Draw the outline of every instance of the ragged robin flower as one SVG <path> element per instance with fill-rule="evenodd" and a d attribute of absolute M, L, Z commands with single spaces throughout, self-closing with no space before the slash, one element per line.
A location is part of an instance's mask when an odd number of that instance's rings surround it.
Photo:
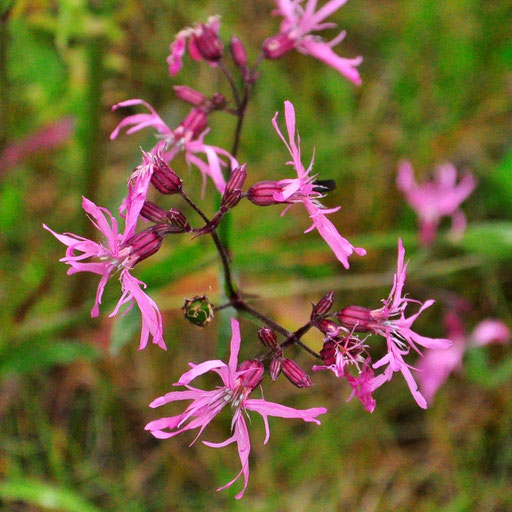
<path fill-rule="evenodd" d="M 67 247 L 66 254 L 60 261 L 69 264 L 68 275 L 80 272 L 91 272 L 101 276 L 97 289 L 95 302 L 91 312 L 92 317 L 98 316 L 99 308 L 107 281 L 114 275 L 118 274 L 122 290 L 122 295 L 110 316 L 115 316 L 123 305 L 128 304 L 130 309 L 136 302 L 141 314 L 142 325 L 139 350 L 145 348 L 151 334 L 152 342 L 166 350 L 163 334 L 162 318 L 157 305 L 143 290 L 147 285 L 129 273 L 137 263 L 153 254 L 160 248 L 167 226 L 163 225 L 154 226 L 134 235 L 135 227 L 125 223 L 125 232 L 119 233 L 116 220 L 106 208 L 98 207 L 90 200 L 83 198 L 82 206 L 92 223 L 103 235 L 105 240 L 100 243 L 70 233 L 58 234 L 43 224 L 45 228 Z M 127 219 L 137 215 L 128 212 Z"/>
<path fill-rule="evenodd" d="M 332 40 L 328 42 L 324 41 L 320 36 L 311 34 L 329 28 L 336 27 L 334 23 L 324 20 L 345 4 L 347 0 L 330 0 L 317 10 L 317 0 L 275 0 L 278 8 L 273 13 L 283 17 L 278 34 L 265 40 L 263 44 L 263 53 L 266 58 L 271 59 L 279 58 L 294 49 L 305 55 L 309 55 L 325 63 L 336 70 L 356 85 L 361 85 L 361 78 L 356 68 L 362 61 L 362 56 L 350 59 L 339 56 L 331 49 L 343 40 L 346 34 L 344 31 Z"/>
<path fill-rule="evenodd" d="M 328 411 L 322 407 L 300 410 L 269 402 L 264 399 L 250 398 L 251 393 L 261 382 L 264 372 L 262 363 L 255 360 L 245 361 L 238 365 L 238 356 L 241 339 L 238 320 L 231 319 L 232 335 L 228 365 L 219 360 L 212 360 L 197 364 L 189 363 L 192 369 L 184 373 L 175 385 L 187 387 L 187 391 L 173 391 L 154 400 L 149 406 L 155 408 L 175 401 L 192 400 L 184 412 L 175 416 L 163 418 L 151 422 L 144 428 L 160 439 L 166 439 L 193 429 L 200 429 L 193 443 L 212 420 L 225 406 L 229 405 L 233 416 L 231 424 L 233 435 L 223 442 L 217 443 L 202 441 L 205 445 L 216 448 L 224 447 L 236 441 L 242 468 L 234 479 L 218 489 L 219 491 L 232 485 L 243 474 L 244 484 L 242 489 L 236 496 L 237 500 L 243 496 L 248 483 L 250 443 L 246 420 L 249 411 L 253 411 L 261 415 L 264 422 L 266 434 L 264 442 L 266 445 L 270 434 L 268 422 L 268 416 L 288 418 L 298 418 L 308 422 L 321 423 L 316 417 Z M 223 384 L 210 391 L 201 390 L 190 386 L 190 382 L 199 376 L 212 370 L 219 375 Z"/>

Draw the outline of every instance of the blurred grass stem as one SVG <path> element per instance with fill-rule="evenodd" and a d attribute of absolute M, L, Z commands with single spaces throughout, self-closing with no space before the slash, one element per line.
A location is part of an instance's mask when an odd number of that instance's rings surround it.
<path fill-rule="evenodd" d="M 85 56 L 87 63 L 87 83 L 84 93 L 83 108 L 77 132 L 78 144 L 82 153 L 82 178 L 84 182 L 83 190 L 85 190 L 84 196 L 95 203 L 98 189 L 101 164 L 101 145 L 103 139 L 100 126 L 102 107 L 102 86 L 104 73 L 103 58 L 104 41 L 100 36 L 87 41 L 85 52 Z M 75 307 L 81 304 L 87 294 L 87 277 L 85 273 L 80 273 L 71 289 L 70 306 Z M 84 216 L 83 225 L 83 231 L 86 238 L 94 238 L 94 225 Z"/>

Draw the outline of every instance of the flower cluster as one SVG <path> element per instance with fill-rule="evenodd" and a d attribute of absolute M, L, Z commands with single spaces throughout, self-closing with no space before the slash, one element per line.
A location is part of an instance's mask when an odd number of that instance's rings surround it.
<path fill-rule="evenodd" d="M 218 92 L 209 97 L 185 84 L 173 87 L 177 97 L 189 106 L 189 112 L 177 126 L 170 127 L 150 104 L 139 98 L 116 103 L 111 110 L 145 108 L 147 112 L 131 113 L 117 123 L 109 138 L 116 139 L 123 129 L 129 135 L 151 126 L 157 135 L 153 147 L 143 152 L 141 162 L 129 176 L 126 195 L 118 209 L 125 227 L 121 230 L 113 213 L 83 197 L 82 208 L 104 239 L 98 242 L 70 233 L 58 233 L 44 225 L 67 249 L 61 261 L 69 266 L 68 273 L 90 272 L 100 276 L 91 316 L 97 316 L 107 281 L 117 275 L 122 293 L 110 316 L 137 305 L 141 315 L 140 350 L 150 341 L 165 349 L 162 316 L 154 300 L 144 291 L 147 286 L 133 275 L 136 265 L 156 254 L 168 236 L 211 237 L 220 259 L 227 302 L 214 307 L 205 295 L 186 299 L 183 308 L 185 318 L 200 328 L 211 324 L 216 309 L 229 308 L 253 317 L 259 325 L 258 337 L 263 351 L 239 363 L 242 339 L 239 322 L 233 317 L 229 363 L 216 359 L 190 365 L 191 369 L 182 374 L 174 386 L 185 388 L 169 392 L 149 404 L 154 408 L 181 401 L 190 402 L 181 413 L 148 422 L 145 429 L 160 440 L 197 430 L 196 440 L 217 415 L 231 410 L 231 435 L 223 442 L 202 442 L 217 449 L 236 442 L 241 468 L 235 478 L 217 490 L 229 487 L 242 476 L 244 485 L 235 498 L 242 498 L 248 484 L 250 443 L 247 421 L 253 412 L 262 416 L 266 434 L 264 444 L 269 440 L 268 416 L 295 419 L 320 424 L 318 417 L 328 411 L 323 407 L 296 409 L 266 400 L 261 393 L 266 374 L 273 383 L 282 375 L 295 387 L 304 391 L 314 385 L 305 363 L 297 363 L 287 349 L 293 345 L 314 358 L 317 364 L 308 366 L 314 373 L 326 370 L 348 383 L 348 401 L 355 396 L 369 413 L 376 409 L 376 391 L 400 372 L 417 404 L 424 409 L 451 372 L 459 367 L 467 346 L 509 339 L 508 329 L 500 321 L 486 320 L 469 337 L 465 335 L 457 316 L 447 315 L 448 338 L 431 338 L 417 333 L 415 323 L 434 300 L 419 301 L 404 294 L 408 263 L 401 238 L 398 242 L 397 266 L 390 293 L 375 310 L 357 304 L 334 308 L 335 294 L 329 291 L 314 305 L 308 321 L 291 332 L 253 306 L 234 281 L 229 249 L 217 231 L 230 213 L 243 201 L 259 206 L 285 205 L 282 215 L 295 204 L 303 204 L 312 225 L 305 232 L 316 230 L 346 270 L 352 255 L 365 256 L 366 250 L 351 244 L 328 217 L 342 207 L 326 208 L 321 200 L 336 188 L 334 181 L 313 172 L 314 156 L 307 167 L 303 164 L 301 146 L 293 102 L 284 101 L 284 135 L 276 112 L 270 123 L 288 151 L 296 177 L 282 177 L 277 172 L 245 188 L 246 179 L 252 180 L 251 166 L 237 160 L 241 130 L 260 64 L 282 57 L 293 49 L 327 63 L 356 85 L 362 84 L 357 68 L 362 58 L 346 59 L 335 54 L 331 48 L 344 38 L 344 31 L 329 43 L 313 33 L 336 26 L 327 21 L 347 0 L 329 0 L 320 8 L 316 0 L 277 0 L 275 14 L 282 17 L 279 33 L 263 40 L 259 56 L 251 66 L 241 40 L 233 36 L 229 45 L 230 60 L 221 37 L 219 16 L 180 31 L 170 45 L 169 74 L 174 77 L 183 66 L 186 50 L 193 60 L 204 61 L 224 75 L 233 93 L 231 100 Z M 456 231 L 465 227 L 465 218 L 459 207 L 475 188 L 475 180 L 469 173 L 458 182 L 455 168 L 449 164 L 440 167 L 433 182 L 417 186 L 410 163 L 400 164 L 397 184 L 419 216 L 422 243 L 433 244 L 441 216 L 451 216 Z M 179 169 L 178 154 L 182 152 L 188 165 L 198 168 L 204 180 L 200 198 L 205 198 L 209 177 L 216 189 L 212 191 L 218 211 L 208 217 L 189 193 L 184 175 Z M 205 143 L 210 116 L 223 113 L 238 117 L 232 151 Z M 210 391 L 191 386 L 193 381 L 209 372 L 217 373 L 222 383 Z M 303 337 L 312 328 L 323 334 L 323 345 L 318 353 L 304 342 Z M 415 381 L 412 354 L 419 355 L 419 388 Z M 181 201 L 188 210 L 180 210 L 177 203 L 163 207 L 160 201 Z M 136 231 L 141 217 L 146 227 Z M 198 225 L 188 216 L 197 214 Z"/>

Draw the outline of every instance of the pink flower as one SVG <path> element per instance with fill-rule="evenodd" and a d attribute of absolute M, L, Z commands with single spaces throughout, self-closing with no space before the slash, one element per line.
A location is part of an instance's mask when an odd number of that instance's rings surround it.
<path fill-rule="evenodd" d="M 325 19 L 339 9 L 348 0 L 330 0 L 321 8 L 315 12 L 317 0 L 307 0 L 306 5 L 302 6 L 304 0 L 276 0 L 278 8 L 274 13 L 283 17 L 279 34 L 271 37 L 264 41 L 263 50 L 265 57 L 271 59 L 278 58 L 294 49 L 306 55 L 310 55 L 332 67 L 356 85 L 361 85 L 361 79 L 356 67 L 363 61 L 361 56 L 351 59 L 343 58 L 334 53 L 332 48 L 343 40 L 346 34 L 344 31 L 331 41 L 326 43 L 320 36 L 309 34 L 314 31 L 319 31 L 337 26 L 333 23 L 325 22 Z"/>
<path fill-rule="evenodd" d="M 376 404 L 375 400 L 372 395 L 375 388 L 374 383 L 374 373 L 371 367 L 371 360 L 367 352 L 367 345 L 361 340 L 350 333 L 349 334 L 334 338 L 327 337 L 320 354 L 325 364 L 323 365 L 316 365 L 312 367 L 313 371 L 330 370 L 339 378 L 346 378 L 352 388 L 352 392 L 346 401 L 350 401 L 355 396 L 360 400 L 364 407 L 369 412 L 373 412 L 375 408 Z M 357 376 L 352 375 L 349 371 L 350 366 L 356 367 L 358 374 Z"/>
<path fill-rule="evenodd" d="M 226 156 L 230 160 L 232 169 L 238 166 L 238 161 L 222 148 L 205 144 L 203 140 L 208 131 L 207 126 L 207 113 L 199 108 L 192 108 L 187 116 L 177 128 L 171 129 L 161 118 L 151 105 L 140 99 L 131 99 L 115 104 L 111 109 L 115 111 L 120 107 L 127 107 L 137 105 L 144 105 L 150 113 L 137 114 L 129 116 L 122 120 L 109 136 L 112 140 L 116 138 L 122 128 L 127 128 L 126 134 L 131 134 L 150 126 L 156 130 L 161 138 L 151 152 L 170 162 L 180 151 L 184 151 L 187 163 L 197 166 L 202 173 L 205 184 L 207 175 L 213 180 L 220 193 L 224 192 L 225 182 L 221 168 L 224 164 L 219 155 Z M 196 154 L 201 153 L 206 156 L 207 163 L 200 159 Z"/>
<path fill-rule="evenodd" d="M 274 127 L 290 153 L 292 161 L 287 163 L 293 165 L 298 175 L 297 179 L 287 179 L 276 182 L 276 186 L 279 191 L 273 193 L 273 197 L 276 202 L 291 203 L 302 203 L 306 209 L 313 223 L 306 233 L 316 228 L 320 234 L 331 248 L 345 268 L 349 267 L 348 258 L 353 252 L 363 257 L 367 252 L 362 248 L 356 248 L 347 240 L 341 236 L 331 221 L 325 215 L 338 211 L 341 207 L 326 209 L 317 200 L 323 197 L 321 193 L 315 190 L 314 184 L 315 176 L 310 176 L 313 160 L 306 171 L 301 161 L 300 138 L 295 128 L 295 111 L 291 102 L 285 100 L 285 117 L 288 136 L 288 143 L 282 134 L 277 123 L 277 111 L 272 121 Z"/>
<path fill-rule="evenodd" d="M 305 410 L 298 410 L 261 399 L 252 399 L 248 397 L 262 380 L 264 371 L 261 363 L 257 361 L 246 361 L 238 366 L 238 354 L 241 340 L 238 321 L 231 319 L 232 328 L 231 351 L 228 365 L 219 360 L 207 361 L 197 365 L 189 363 L 192 369 L 182 375 L 175 385 L 185 386 L 187 391 L 174 391 L 156 399 L 149 406 L 155 408 L 173 401 L 192 400 L 183 413 L 170 417 L 162 418 L 151 422 L 144 428 L 160 439 L 170 438 L 191 429 L 199 429 L 195 441 L 210 422 L 228 403 L 233 415 L 231 426 L 234 434 L 222 443 L 202 442 L 208 446 L 218 448 L 236 442 L 242 467 L 240 472 L 234 479 L 218 489 L 219 491 L 230 486 L 243 474 L 244 487 L 236 496 L 237 500 L 242 497 L 248 484 L 250 441 L 245 416 L 248 416 L 248 411 L 254 411 L 262 416 L 266 430 L 265 445 L 269 438 L 268 416 L 288 418 L 299 418 L 305 421 L 320 424 L 316 417 L 328 411 L 324 408 L 313 408 Z M 224 384 L 211 391 L 200 390 L 189 385 L 192 380 L 209 371 L 213 371 L 219 375 Z"/>
<path fill-rule="evenodd" d="M 161 245 L 162 237 L 156 228 L 150 228 L 132 237 L 134 227 L 127 221 L 123 235 L 119 233 L 117 221 L 107 209 L 96 206 L 93 202 L 83 197 L 82 206 L 95 227 L 104 235 L 105 239 L 104 243 L 98 243 L 70 233 L 60 234 L 55 232 L 43 224 L 45 228 L 67 247 L 66 254 L 60 261 L 69 265 L 68 275 L 80 272 L 91 272 L 101 276 L 97 289 L 95 302 L 91 312 L 92 317 L 98 316 L 99 310 L 104 289 L 108 280 L 112 274 L 119 272 L 119 279 L 121 283 L 122 295 L 110 317 L 115 316 L 123 304 L 130 303 L 129 310 L 136 302 L 141 312 L 142 325 L 139 351 L 145 347 L 151 334 L 152 341 L 164 349 L 166 348 L 163 338 L 162 318 L 156 303 L 141 289 L 147 287 L 144 283 L 131 275 L 130 271 L 136 263 L 156 252 Z M 132 218 L 133 214 L 128 211 L 127 220 Z M 92 257 L 94 261 L 83 262 Z"/>
<path fill-rule="evenodd" d="M 486 345 L 492 342 L 503 343 L 510 341 L 510 332 L 508 328 L 503 322 L 493 319 L 486 319 L 480 322 L 468 337 L 465 333 L 461 320 L 455 312 L 449 312 L 444 319 L 449 338 L 453 341 L 452 346 L 445 350 L 431 350 L 418 363 L 420 389 L 428 402 L 431 403 L 437 391 L 446 381 L 451 373 L 461 368 L 464 354 L 468 347 Z"/>
<path fill-rule="evenodd" d="M 420 407 L 426 408 L 426 401 L 419 391 L 411 372 L 411 366 L 406 363 L 403 358 L 409 354 L 411 348 L 421 354 L 417 345 L 432 349 L 446 349 L 453 343 L 448 339 L 433 339 L 422 336 L 412 331 L 412 325 L 422 312 L 433 304 L 433 300 L 426 301 L 423 305 L 418 301 L 401 296 L 406 277 L 407 266 L 404 262 L 405 251 L 401 239 L 399 239 L 398 246 L 397 272 L 394 276 L 394 281 L 392 289 L 382 308 L 370 312 L 366 323 L 366 330 L 386 338 L 388 353 L 374 364 L 372 368 L 376 369 L 386 365 L 384 372 L 376 377 L 374 381 L 375 388 L 390 380 L 395 372 L 400 371 L 403 375 L 413 396 Z M 410 302 L 420 303 L 420 309 L 410 317 L 405 318 L 405 310 Z"/>
<path fill-rule="evenodd" d="M 419 185 L 415 181 L 413 168 L 409 161 L 402 161 L 399 166 L 397 181 L 397 186 L 404 194 L 409 204 L 416 212 L 419 218 L 421 243 L 428 246 L 434 241 L 439 223 L 443 216 L 451 216 L 453 233 L 462 234 L 466 226 L 466 218 L 459 206 L 473 191 L 476 185 L 476 181 L 471 173 L 467 172 L 457 184 L 457 172 L 455 167 L 449 163 L 439 166 L 432 181 Z"/>
<path fill-rule="evenodd" d="M 219 21 L 220 17 L 217 15 L 209 17 L 206 23 L 202 23 L 192 27 L 187 27 L 179 32 L 170 46 L 170 54 L 167 60 L 169 67 L 169 73 L 171 77 L 177 74 L 182 67 L 182 60 L 186 50 L 188 40 L 188 49 L 190 57 L 195 60 L 201 60 L 205 59 L 213 63 L 222 56 L 222 44 L 218 38 L 220 25 Z"/>
<path fill-rule="evenodd" d="M 35 153 L 50 150 L 62 146 L 69 140 L 73 133 L 74 126 L 74 120 L 69 117 L 64 117 L 34 132 L 29 134 L 20 140 L 10 143 L 0 155 L 0 174 L 9 168 L 13 168 Z"/>

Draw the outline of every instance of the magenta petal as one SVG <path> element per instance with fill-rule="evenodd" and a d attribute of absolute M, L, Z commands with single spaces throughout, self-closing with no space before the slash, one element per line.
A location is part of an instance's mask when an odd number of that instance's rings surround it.
<path fill-rule="evenodd" d="M 506 324 L 496 319 L 487 318 L 480 322 L 476 327 L 471 336 L 472 344 L 476 346 L 482 346 L 494 342 L 501 343 L 505 343 L 509 341 L 511 337 L 510 331 Z"/>
<path fill-rule="evenodd" d="M 243 474 L 244 480 L 244 485 L 242 489 L 234 498 L 238 499 L 242 498 L 247 487 L 249 476 L 249 465 L 250 441 L 246 423 L 243 417 L 240 415 L 235 424 L 235 431 L 233 437 L 228 440 L 229 442 L 236 441 L 237 443 L 238 451 L 242 467 L 241 471 L 235 478 L 223 486 L 218 488 L 217 491 L 220 491 L 229 487 Z M 207 445 L 212 446 L 212 443 Z"/>
<path fill-rule="evenodd" d="M 185 38 L 178 37 L 170 46 L 170 54 L 167 58 L 167 62 L 169 66 L 169 74 L 171 77 L 177 74 L 180 70 L 182 66 L 182 58 L 184 54 L 186 49 L 186 45 Z"/>
<path fill-rule="evenodd" d="M 188 391 L 176 391 L 170 392 L 162 396 L 157 398 L 151 402 L 149 406 L 153 408 L 161 406 L 170 402 L 181 400 L 192 400 L 196 398 L 198 394 L 197 391 L 193 391 L 186 390 Z"/>
<path fill-rule="evenodd" d="M 238 355 L 240 347 L 241 337 L 239 323 L 235 318 L 231 318 L 231 323 L 232 335 L 230 345 L 230 356 L 228 366 L 231 374 L 235 374 L 237 369 L 238 361 Z"/>
<path fill-rule="evenodd" d="M 304 410 L 296 409 L 261 399 L 248 399 L 245 404 L 247 409 L 254 411 L 263 416 L 270 416 L 288 418 L 297 418 L 302 419 L 307 422 L 314 422 L 317 424 L 321 424 L 319 420 L 315 417 L 328 411 L 324 407 L 312 408 Z"/>
<path fill-rule="evenodd" d="M 299 44 L 298 49 L 304 53 L 312 56 L 322 61 L 339 72 L 356 85 L 361 85 L 362 82 L 359 73 L 356 68 L 362 61 L 362 57 L 358 57 L 351 59 L 341 57 L 336 54 L 327 43 L 320 42 L 310 37 L 305 37 Z"/>
<path fill-rule="evenodd" d="M 210 360 L 196 365 L 190 370 L 183 374 L 175 385 L 186 385 L 188 384 L 197 377 L 215 368 L 226 367 L 225 363 L 219 360 Z"/>
<path fill-rule="evenodd" d="M 163 332 L 162 318 L 158 307 L 154 301 L 141 289 L 141 285 L 145 286 L 143 282 L 130 275 L 129 271 L 126 269 L 121 272 L 121 280 L 123 291 L 123 295 L 119 301 L 115 309 L 110 316 L 114 316 L 118 311 L 121 305 L 131 300 L 135 300 L 140 311 L 142 324 L 139 351 L 146 347 L 150 334 L 152 337 L 152 342 L 156 344 L 165 350 L 166 346 L 162 336 Z"/>
<path fill-rule="evenodd" d="M 117 251 L 118 243 L 119 245 L 117 222 L 113 216 L 106 209 L 98 207 L 91 201 L 84 197 L 82 199 L 82 207 L 91 218 L 94 225 L 100 230 L 107 240 L 110 248 L 112 252 Z M 109 224 L 105 217 L 105 212 L 110 218 L 111 224 Z"/>

